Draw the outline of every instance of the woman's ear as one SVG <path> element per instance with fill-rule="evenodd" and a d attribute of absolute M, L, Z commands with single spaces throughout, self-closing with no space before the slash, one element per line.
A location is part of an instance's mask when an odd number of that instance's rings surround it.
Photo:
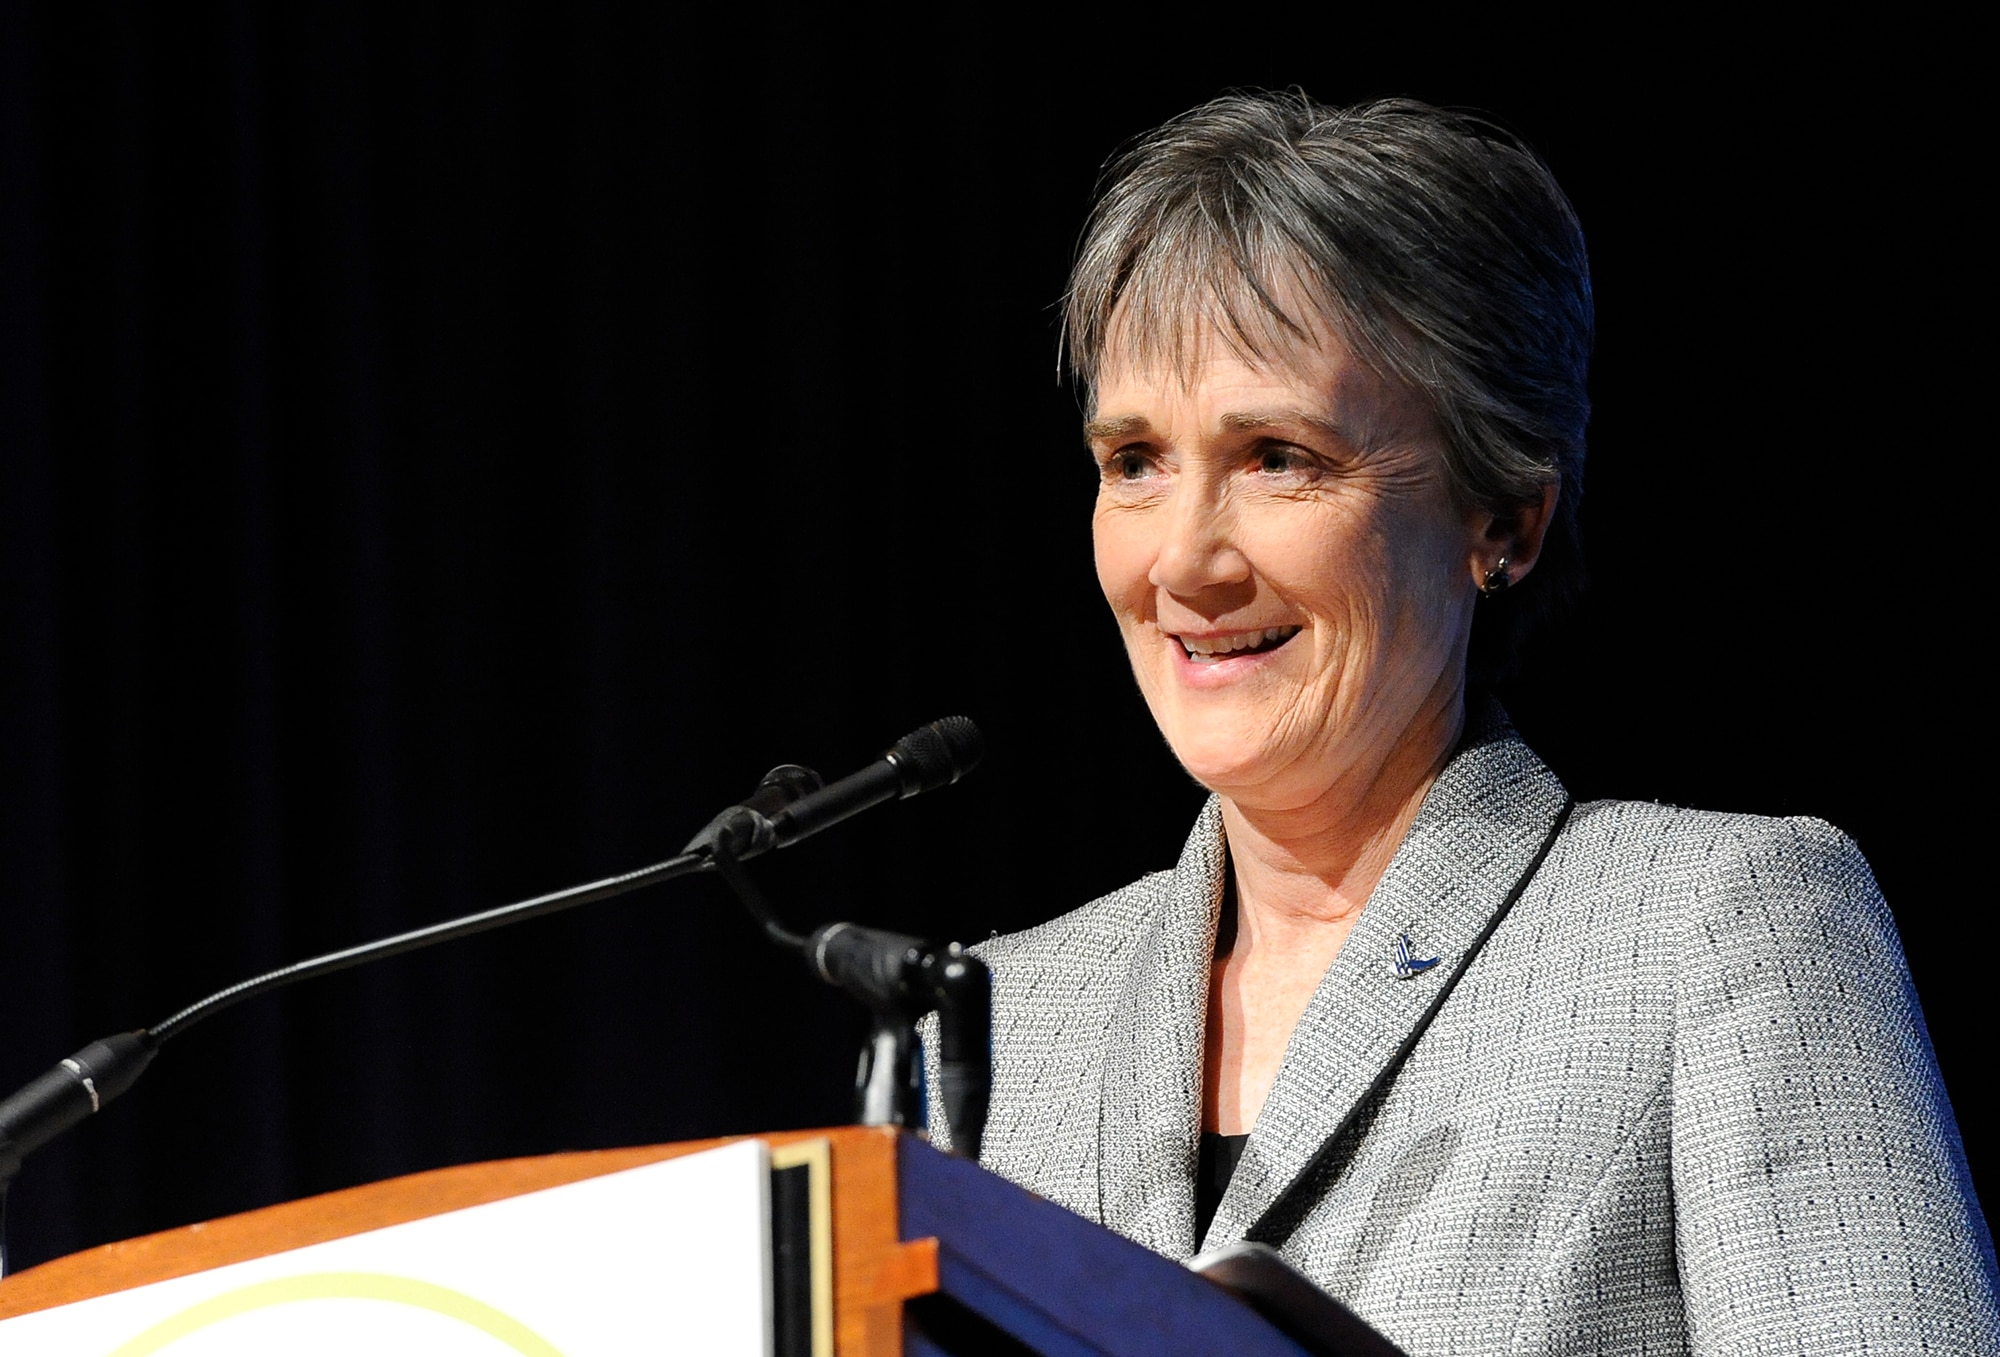
<path fill-rule="evenodd" d="M 1538 559 L 1559 498 L 1559 483 L 1552 479 L 1543 489 L 1539 499 L 1523 503 L 1507 514 L 1497 515 L 1481 509 L 1475 520 L 1478 540 L 1470 563 L 1475 584 L 1484 593 L 1493 593 L 1519 582 L 1532 570 Z"/>

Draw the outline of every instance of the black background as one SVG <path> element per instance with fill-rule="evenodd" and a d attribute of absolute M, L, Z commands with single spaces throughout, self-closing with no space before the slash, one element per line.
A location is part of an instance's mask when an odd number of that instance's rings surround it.
<path fill-rule="evenodd" d="M 1089 569 L 1091 475 L 1055 365 L 1055 303 L 1098 165 L 1121 140 L 1229 86 L 1299 84 L 1328 102 L 1399 93 L 1493 113 L 1540 148 L 1571 192 L 1591 240 L 1601 323 L 1585 516 L 1594 587 L 1507 694 L 1516 721 L 1576 792 L 1832 819 L 1859 839 L 1897 912 L 1946 1077 L 1964 1114 L 1990 1024 L 1976 974 L 1990 887 L 1967 878 L 1983 829 L 1983 672 L 1972 654 L 1995 565 L 1970 395 L 1990 340 L 1971 343 L 1969 150 L 1942 33 L 1824 39 L 1625 27 L 1466 31 L 1434 18 L 1136 29 L 1061 19 L 796 22 L 591 4 L 480 12 L 297 5 L 4 9 L 0 63 L 0 1087 L 272 964 L 662 858 L 777 761 L 846 772 L 915 724 L 957 710 L 979 719 L 993 748 L 976 778 L 760 863 L 759 876 L 799 922 L 845 917 L 967 939 L 1037 921 L 1174 858 L 1200 796 L 1166 755 L 1136 694 Z M 177 1041 L 125 1101 L 31 1159 L 13 1194 L 11 1236 L 20 1265 L 110 1239 L 443 1163 L 844 1120 L 859 1017 L 761 945 L 718 885 L 697 880 L 256 1001 Z M 1990 1171 L 1990 1134 L 1967 1124 L 1972 1167 Z"/>

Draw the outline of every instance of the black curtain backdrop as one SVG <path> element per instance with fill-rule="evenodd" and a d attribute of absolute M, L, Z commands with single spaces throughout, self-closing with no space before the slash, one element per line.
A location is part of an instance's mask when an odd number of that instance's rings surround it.
<path fill-rule="evenodd" d="M 967 940 L 1041 920 L 1174 858 L 1199 798 L 1152 730 L 1091 577 L 1091 475 L 1055 365 L 1055 303 L 1098 165 L 1121 140 L 1229 86 L 1298 84 L 1331 102 L 1398 93 L 1491 112 L 1541 148 L 1573 195 L 1592 243 L 1601 325 L 1585 514 L 1594 587 L 1506 694 L 1520 726 L 1577 793 L 1830 818 L 1859 839 L 1896 910 L 1946 1078 L 1965 1114 L 1992 1020 L 1976 987 L 1983 697 L 1971 649 L 1988 577 L 1983 493 L 1962 482 L 1974 349 L 1957 334 L 1977 222 L 1960 182 L 1943 33 L 1807 50 L 1794 35 L 1603 30 L 1499 33 L 1346 21 L 1142 35 L 1051 23 L 784 21 L 589 3 L 480 12 L 303 3 L 0 10 L 0 1088 L 12 1088 L 94 1037 L 151 1023 L 214 988 L 282 962 L 662 858 L 778 761 L 847 772 L 915 724 L 962 710 L 989 732 L 988 764 L 964 786 L 892 808 L 757 865 L 768 891 L 801 923 L 843 917 Z M 127 1099 L 30 1160 L 12 1196 L 16 1261 L 449 1162 L 844 1121 L 860 1017 L 766 948 L 715 882 L 683 883 L 255 1001 L 176 1041 Z M 1991 1134 L 1966 1125 L 1974 1170 L 1991 1172 Z"/>

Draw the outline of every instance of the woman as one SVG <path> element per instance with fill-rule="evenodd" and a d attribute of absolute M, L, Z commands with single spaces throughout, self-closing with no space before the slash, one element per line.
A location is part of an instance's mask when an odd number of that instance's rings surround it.
<path fill-rule="evenodd" d="M 1093 215 L 1072 281 L 1066 333 L 1091 409 L 1085 432 L 1101 474 L 1094 524 L 1097 571 L 1152 713 L 1187 771 L 1213 792 L 1176 867 L 983 950 L 995 973 L 995 1087 L 983 1158 L 1000 1173 L 1176 1258 L 1244 1237 L 1264 1240 L 1411 1352 L 2000 1352 L 1993 1253 L 1887 912 L 1855 847 L 1830 826 L 1626 803 L 1577 805 L 1472 683 L 1504 662 L 1518 629 L 1567 587 L 1583 441 L 1592 310 L 1582 238 L 1566 201 L 1540 162 L 1487 127 L 1408 102 L 1338 111 L 1285 97 L 1228 97 L 1172 121 L 1125 155 Z"/>

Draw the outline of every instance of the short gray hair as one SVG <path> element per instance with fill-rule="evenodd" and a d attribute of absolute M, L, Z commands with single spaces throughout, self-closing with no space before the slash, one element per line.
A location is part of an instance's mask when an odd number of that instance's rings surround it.
<path fill-rule="evenodd" d="M 1521 633 L 1582 583 L 1576 524 L 1589 406 L 1586 379 L 1594 329 L 1586 249 L 1575 214 L 1546 165 L 1517 139 L 1482 120 L 1402 99 L 1340 109 L 1293 92 L 1232 94 L 1202 105 L 1136 140 L 1108 168 L 1072 271 L 1063 324 L 1066 361 L 1091 398 L 1120 304 L 1119 339 L 1139 361 L 1166 360 L 1190 370 L 1193 338 L 1204 323 L 1247 356 L 1271 362 L 1323 321 L 1364 364 L 1425 401 L 1443 436 L 1448 475 L 1458 500 L 1505 517 L 1559 483 L 1558 509 L 1533 578 L 1479 611 L 1474 637 L 1473 673 L 1491 678 L 1510 665 Z M 1316 319 L 1287 312 L 1289 297 L 1317 308 Z"/>

